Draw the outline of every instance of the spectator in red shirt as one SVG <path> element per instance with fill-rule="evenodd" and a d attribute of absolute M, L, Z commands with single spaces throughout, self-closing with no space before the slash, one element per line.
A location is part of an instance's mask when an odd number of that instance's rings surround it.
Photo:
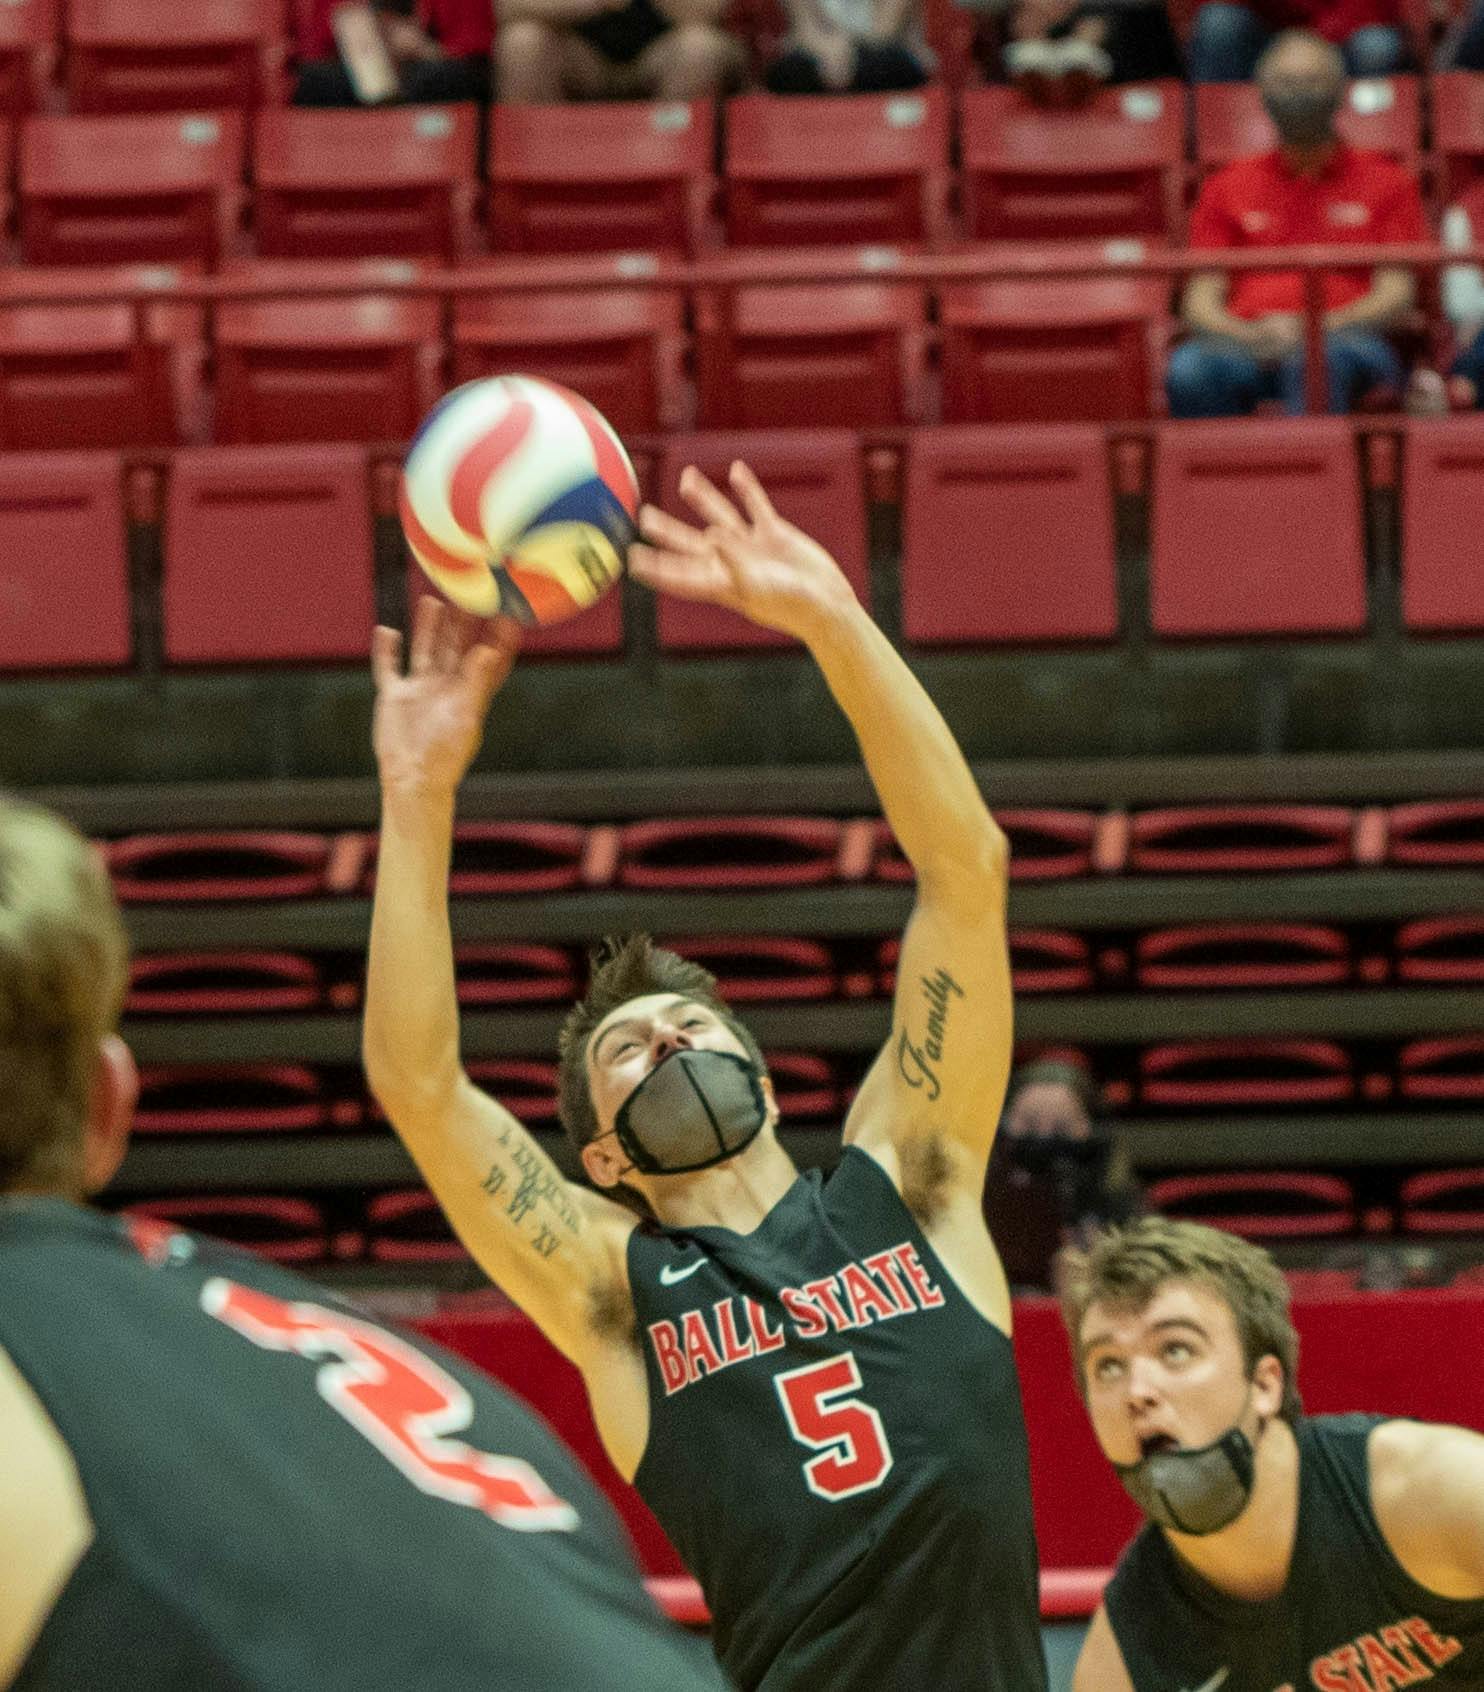
<path fill-rule="evenodd" d="M 1348 73 L 1355 77 L 1386 77 L 1400 71 L 1407 62 L 1406 42 L 1401 26 L 1401 0 L 1221 0 L 1208 0 L 1195 14 L 1188 49 L 1191 76 L 1195 82 L 1230 82 L 1251 80 L 1261 55 L 1280 30 L 1296 28 L 1313 31 L 1342 50 Z"/>
<path fill-rule="evenodd" d="M 1412 176 L 1383 156 L 1350 147 L 1338 138 L 1334 122 L 1346 85 L 1340 52 L 1316 35 L 1288 31 L 1273 44 L 1259 64 L 1258 84 L 1281 141 L 1274 152 L 1235 162 L 1206 181 L 1191 219 L 1190 247 L 1207 249 L 1419 242 L 1426 239 L 1420 196 Z M 1197 273 L 1187 284 L 1180 313 L 1191 337 L 1174 349 L 1166 377 L 1171 413 L 1178 418 L 1246 414 L 1261 399 L 1277 399 L 1294 415 L 1303 411 L 1304 316 L 1302 272 Z M 1414 279 L 1404 269 L 1326 271 L 1322 280 L 1330 410 L 1343 411 L 1372 386 L 1402 386 L 1401 361 L 1385 334 L 1414 304 Z"/>
<path fill-rule="evenodd" d="M 494 0 L 500 21 L 496 52 L 498 99 L 510 103 L 554 103 L 566 99 L 633 99 L 690 100 L 717 95 L 739 82 L 746 62 L 741 45 L 720 26 L 728 0 Z"/>
<path fill-rule="evenodd" d="M 493 15 L 490 0 L 416 0 L 415 6 L 390 0 L 373 0 L 386 46 L 395 65 L 404 101 L 411 103 L 484 102 L 490 98 Z M 339 0 L 309 0 L 297 45 L 295 104 L 313 106 L 355 106 L 360 101 L 338 54 L 330 19 Z"/>

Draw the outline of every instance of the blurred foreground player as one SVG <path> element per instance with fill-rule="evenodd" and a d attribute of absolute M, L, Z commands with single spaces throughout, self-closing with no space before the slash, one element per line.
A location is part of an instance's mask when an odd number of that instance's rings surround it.
<path fill-rule="evenodd" d="M 1010 1300 L 979 1202 L 1011 1056 L 1011 1007 L 1005 924 L 1007 848 L 944 721 L 823 549 L 776 515 L 754 477 L 735 466 L 735 504 L 692 469 L 681 485 L 704 530 L 649 510 L 628 566 L 648 586 L 728 607 L 804 642 L 854 729 L 889 822 L 918 875 L 917 903 L 904 939 L 891 1034 L 851 1106 L 837 1171 L 801 1175 L 778 1137 L 775 1095 L 755 1040 L 719 999 L 712 976 L 640 937 L 611 949 L 562 1034 L 562 1115 L 594 1190 L 569 1183 L 513 1116 L 471 1084 L 462 1067 L 446 892 L 456 788 L 477 747 L 501 662 L 432 601 L 421 606 L 406 676 L 393 631 L 378 632 L 376 742 L 384 801 L 364 1037 L 369 1080 L 471 1252 L 584 1374 L 600 1433 L 619 1471 L 634 1480 L 705 1591 L 721 1663 L 748 1692 L 1032 1692 L 1045 1687 L 1026 1446 L 1010 1340 Z"/>
<path fill-rule="evenodd" d="M 1298 1338 L 1289 1318 L 1287 1285 L 1269 1255 L 1250 1243 L 1199 1225 L 1150 1217 L 1102 1235 L 1087 1252 L 1065 1253 L 1062 1300 L 1078 1376 L 1098 1442 L 1149 1521 L 1121 1558 L 1083 1647 L 1074 1692 L 1383 1692 L 1416 1685 L 1484 1692 L 1484 1436 L 1463 1429 L 1371 1415 L 1304 1417 L 1295 1381 Z M 1459 1357 L 1459 1365 L 1478 1372 L 1480 1359 Z"/>
<path fill-rule="evenodd" d="M 617 1523 L 569 1454 L 535 1419 L 475 1372 L 377 1325 L 295 1276 L 166 1228 L 131 1225 L 86 1207 L 121 1161 L 137 1086 L 134 1062 L 115 1030 L 126 979 L 126 941 L 104 872 L 85 840 L 47 812 L 0 798 L 0 1682 L 18 1692 L 559 1692 L 722 1692 L 705 1647 L 665 1625 L 641 1590 Z"/>

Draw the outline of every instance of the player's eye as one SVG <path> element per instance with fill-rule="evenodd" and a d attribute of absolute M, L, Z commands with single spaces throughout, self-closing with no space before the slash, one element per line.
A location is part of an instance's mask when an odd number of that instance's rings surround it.
<path fill-rule="evenodd" d="M 1093 1371 L 1095 1379 L 1101 1382 L 1107 1382 L 1117 1379 L 1122 1370 L 1121 1360 L 1113 1356 L 1104 1356 L 1096 1361 Z"/>
<path fill-rule="evenodd" d="M 1171 1340 L 1163 1349 L 1163 1356 L 1167 1362 L 1178 1364 L 1189 1360 L 1194 1354 L 1193 1347 L 1185 1340 Z"/>

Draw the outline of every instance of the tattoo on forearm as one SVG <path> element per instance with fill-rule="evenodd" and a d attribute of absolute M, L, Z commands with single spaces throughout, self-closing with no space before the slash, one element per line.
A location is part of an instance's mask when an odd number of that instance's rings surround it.
<path fill-rule="evenodd" d="M 928 1103 L 936 1102 L 942 1091 L 940 1071 L 946 1045 L 950 1004 L 953 997 L 964 998 L 964 990 L 946 969 L 940 966 L 931 973 L 920 978 L 920 988 L 927 1005 L 926 1032 L 920 1043 L 913 1040 L 909 1027 L 903 1027 L 898 1040 L 897 1057 L 899 1072 L 909 1086 L 925 1090 Z"/>
<path fill-rule="evenodd" d="M 506 1127 L 495 1137 L 504 1154 L 491 1165 L 480 1185 L 482 1192 L 500 1201 L 506 1213 L 516 1225 L 524 1225 L 533 1251 L 545 1259 L 559 1250 L 564 1238 L 575 1238 L 581 1228 L 578 1213 L 567 1192 L 566 1181 L 542 1151 L 519 1132 Z"/>

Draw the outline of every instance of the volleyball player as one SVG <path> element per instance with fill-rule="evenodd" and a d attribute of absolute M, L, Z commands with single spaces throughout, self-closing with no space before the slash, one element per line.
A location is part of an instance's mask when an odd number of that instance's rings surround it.
<path fill-rule="evenodd" d="M 470 1083 L 462 1068 L 446 892 L 456 789 L 479 741 L 499 662 L 432 601 L 420 608 L 405 676 L 394 632 L 378 631 L 376 743 L 384 803 L 363 1048 L 370 1081 L 469 1250 L 583 1373 L 606 1450 L 654 1510 L 705 1592 L 721 1662 L 740 1687 L 778 1692 L 1032 1692 L 1045 1686 L 1025 1437 L 1011 1350 L 1008 1289 L 982 1219 L 981 1191 L 1012 1052 L 1006 929 L 1006 846 L 943 719 L 823 549 L 777 515 L 753 475 L 737 465 L 730 500 L 692 468 L 680 485 L 701 526 L 648 510 L 628 567 L 651 588 L 728 607 L 804 643 L 854 730 L 885 813 L 917 876 L 917 899 L 904 941 L 890 1034 L 845 1119 L 840 1165 L 828 1180 L 798 1173 L 779 1135 L 776 1099 L 755 1040 L 718 997 L 712 976 L 641 938 L 608 948 L 561 1038 L 561 1109 L 591 1187 L 569 1184 L 511 1115 Z"/>
<path fill-rule="evenodd" d="M 1372 1415 L 1303 1416 L 1295 1375 L 1299 1339 L 1289 1318 L 1287 1284 L 1269 1255 L 1249 1242 L 1199 1225 L 1148 1217 L 1100 1236 L 1087 1252 L 1065 1252 L 1062 1302 L 1078 1378 L 1100 1446 L 1148 1521 L 1124 1553 L 1088 1633 L 1075 1674 L 1074 1692 L 1380 1692 L 1417 1685 L 1484 1692 L 1484 1437 L 1464 1429 Z M 1478 1357 L 1458 1361 L 1478 1373 Z"/>
<path fill-rule="evenodd" d="M 159 1225 L 131 1225 L 87 1206 L 121 1161 L 138 1081 L 116 1027 L 126 979 L 126 937 L 100 861 L 73 829 L 40 809 L 0 799 L 0 1686 L 28 1692 L 605 1692 L 722 1692 L 707 1649 L 666 1625 L 643 1592 L 616 1520 L 563 1446 L 522 1407 L 471 1369 L 379 1325 L 294 1275 Z"/>

